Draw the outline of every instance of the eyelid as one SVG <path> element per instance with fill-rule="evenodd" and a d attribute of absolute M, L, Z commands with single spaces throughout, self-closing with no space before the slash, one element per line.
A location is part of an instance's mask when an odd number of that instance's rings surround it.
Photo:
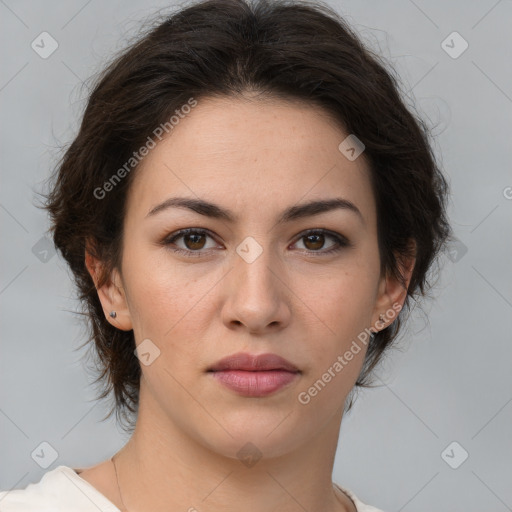
<path fill-rule="evenodd" d="M 160 244 L 165 246 L 170 245 L 176 240 L 188 234 L 195 234 L 206 235 L 215 240 L 216 240 L 216 236 L 211 232 L 207 229 L 203 228 L 196 228 L 186 228 L 175 231 L 171 233 L 164 237 Z M 200 253 L 204 253 L 204 250 L 193 251 L 179 248 L 177 249 L 170 249 L 176 252 Z"/>

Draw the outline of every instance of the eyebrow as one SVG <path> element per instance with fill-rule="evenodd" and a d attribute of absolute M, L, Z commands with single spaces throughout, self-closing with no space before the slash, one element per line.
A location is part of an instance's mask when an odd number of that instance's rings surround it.
<path fill-rule="evenodd" d="M 320 214 L 331 211 L 340 209 L 350 211 L 357 215 L 364 225 L 365 223 L 364 219 L 358 207 L 347 199 L 339 198 L 331 198 L 333 199 L 318 200 L 290 207 L 283 211 L 277 220 L 277 224 L 281 224 L 303 218 Z M 172 197 L 153 207 L 145 217 L 150 217 L 170 208 L 177 208 L 188 209 L 207 217 L 224 220 L 231 223 L 236 223 L 239 217 L 229 210 L 210 202 L 201 199 L 182 197 Z"/>

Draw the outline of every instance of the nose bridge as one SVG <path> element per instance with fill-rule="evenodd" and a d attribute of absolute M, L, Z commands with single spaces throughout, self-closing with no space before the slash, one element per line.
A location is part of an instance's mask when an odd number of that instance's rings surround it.
<path fill-rule="evenodd" d="M 239 285 L 249 286 L 252 289 L 260 289 L 269 290 L 275 286 L 277 258 L 270 246 L 270 238 L 268 235 L 263 241 L 261 237 L 256 238 L 248 235 L 236 248 L 235 267 L 235 272 Z"/>
<path fill-rule="evenodd" d="M 278 257 L 270 247 L 268 241 L 270 237 L 266 237 L 264 245 L 253 237 L 248 235 L 236 248 L 236 254 L 234 258 L 234 268 L 231 274 L 232 290 L 230 301 L 230 320 L 234 319 L 244 324 L 252 330 L 261 329 L 274 322 L 283 322 L 285 317 L 286 305 L 283 300 L 283 292 L 279 267 Z"/>

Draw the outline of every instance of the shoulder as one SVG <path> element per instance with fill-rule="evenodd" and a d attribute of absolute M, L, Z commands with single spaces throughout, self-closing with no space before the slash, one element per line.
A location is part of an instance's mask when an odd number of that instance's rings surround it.
<path fill-rule="evenodd" d="M 34 511 L 39 510 L 43 512 L 54 509 L 57 504 L 57 493 L 61 486 L 59 483 L 63 465 L 44 474 L 40 481 L 28 484 L 24 489 L 15 489 L 0 492 L 0 510 L 3 512 Z"/>
<path fill-rule="evenodd" d="M 356 508 L 357 512 L 385 512 L 380 509 L 364 503 L 351 491 L 348 489 L 339 485 L 340 484 L 333 484 L 335 485 L 353 501 Z"/>
<path fill-rule="evenodd" d="M 104 512 L 119 512 L 119 510 L 90 484 L 78 476 L 72 468 L 62 465 L 45 473 L 38 482 L 28 484 L 24 489 L 15 489 L 0 492 L 0 512 L 62 512 L 70 510 L 77 512 L 96 512 L 100 510 Z"/>

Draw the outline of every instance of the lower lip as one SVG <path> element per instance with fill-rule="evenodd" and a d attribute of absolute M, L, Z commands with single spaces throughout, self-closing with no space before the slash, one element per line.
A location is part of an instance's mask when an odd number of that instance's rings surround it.
<path fill-rule="evenodd" d="M 297 378 L 299 374 L 298 372 L 291 372 L 282 370 L 256 371 L 228 370 L 230 371 L 216 371 L 211 373 L 217 380 L 228 388 L 244 396 L 259 397 L 268 395 L 279 390 Z"/>

